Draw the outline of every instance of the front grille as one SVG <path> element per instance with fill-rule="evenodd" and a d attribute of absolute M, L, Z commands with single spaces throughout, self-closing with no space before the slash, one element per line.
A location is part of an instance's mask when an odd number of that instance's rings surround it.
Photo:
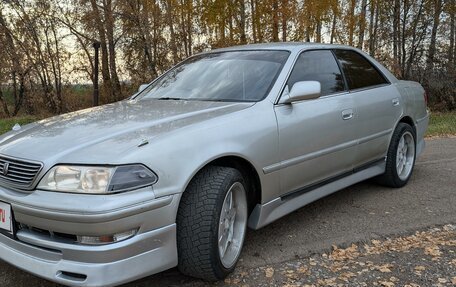
<path fill-rule="evenodd" d="M 35 179 L 41 170 L 42 168 L 42 164 L 38 162 L 27 161 L 20 159 L 7 157 L 0 155 L 0 181 L 8 185 L 19 188 L 26 189 L 31 188 L 33 184 Z"/>

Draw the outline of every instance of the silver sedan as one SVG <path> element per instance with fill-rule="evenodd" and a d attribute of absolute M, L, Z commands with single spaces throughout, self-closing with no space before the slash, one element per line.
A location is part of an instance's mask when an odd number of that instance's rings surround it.
<path fill-rule="evenodd" d="M 416 158 L 424 149 L 424 136 L 428 123 L 425 91 L 418 83 L 398 80 L 386 69 L 362 51 L 346 46 L 294 43 L 233 47 L 195 55 L 179 64 L 151 83 L 141 87 L 137 94 L 125 101 L 50 118 L 22 127 L 18 126 L 0 138 L 0 259 L 43 278 L 71 286 L 111 286 L 127 282 L 177 266 L 185 274 L 209 280 L 221 280 L 233 271 L 240 255 L 247 228 L 258 229 L 299 208 L 350 185 L 374 177 L 381 184 L 396 188 L 404 186 L 411 176 Z"/>

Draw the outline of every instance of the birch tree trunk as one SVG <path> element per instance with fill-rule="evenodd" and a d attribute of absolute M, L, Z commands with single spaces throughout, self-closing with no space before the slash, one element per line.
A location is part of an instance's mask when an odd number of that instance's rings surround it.
<path fill-rule="evenodd" d="M 350 0 L 349 13 L 348 18 L 349 16 L 348 27 L 348 45 L 353 46 L 354 40 L 355 21 L 355 16 L 356 0 Z"/>
<path fill-rule="evenodd" d="M 426 70 L 426 74 L 428 74 L 432 72 L 434 65 L 434 60 L 436 49 L 436 38 L 438 29 L 440 22 L 440 15 L 442 11 L 442 0 L 434 0 L 434 18 L 433 23 L 429 48 L 427 57 Z"/>
<path fill-rule="evenodd" d="M 450 41 L 448 53 L 448 65 L 450 69 L 450 71 L 455 70 L 455 50 L 456 26 L 455 20 L 456 8 L 456 0 L 450 0 L 450 5 L 449 9 L 450 13 Z"/>
<path fill-rule="evenodd" d="M 359 22 L 359 29 L 358 44 L 357 46 L 359 49 L 363 49 L 364 41 L 364 36 L 366 24 L 366 20 L 367 4 L 367 0 L 362 0 L 361 8 L 361 12 Z"/>
<path fill-rule="evenodd" d="M 397 69 L 399 65 L 399 44 L 400 18 L 400 11 L 401 5 L 400 0 L 394 0 L 393 15 L 393 55 L 394 63 L 395 67 L 394 68 L 397 72 Z"/>

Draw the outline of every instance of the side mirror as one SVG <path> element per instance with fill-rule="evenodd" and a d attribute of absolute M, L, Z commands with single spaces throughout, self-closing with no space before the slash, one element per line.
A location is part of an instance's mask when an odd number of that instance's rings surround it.
<path fill-rule="evenodd" d="M 143 84 L 139 86 L 138 93 L 140 93 L 141 92 L 149 86 L 149 84 Z"/>
<path fill-rule="evenodd" d="M 320 82 L 316 81 L 301 81 L 295 83 L 292 88 L 288 95 L 284 94 L 281 98 L 280 103 L 286 104 L 295 102 L 300 101 L 314 99 L 321 97 L 321 86 Z"/>

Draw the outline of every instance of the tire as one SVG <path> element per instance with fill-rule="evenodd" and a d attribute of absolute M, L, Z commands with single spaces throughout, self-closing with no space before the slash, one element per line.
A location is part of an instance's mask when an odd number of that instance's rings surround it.
<path fill-rule="evenodd" d="M 399 188 L 406 185 L 412 174 L 416 157 L 416 139 L 415 132 L 410 125 L 403 123 L 399 123 L 394 132 L 389 147 L 386 160 L 386 168 L 384 174 L 376 178 L 376 182 L 382 185 L 395 188 Z M 404 153 L 404 147 L 406 150 Z M 402 143 L 403 139 L 404 146 Z"/>
<path fill-rule="evenodd" d="M 211 166 L 204 169 L 197 174 L 183 193 L 177 216 L 177 232 L 178 268 L 183 274 L 209 281 L 214 281 L 223 279 L 234 270 L 243 246 L 247 225 L 248 209 L 245 182 L 240 172 L 232 168 Z M 219 238 L 221 243 L 219 247 Z"/>

